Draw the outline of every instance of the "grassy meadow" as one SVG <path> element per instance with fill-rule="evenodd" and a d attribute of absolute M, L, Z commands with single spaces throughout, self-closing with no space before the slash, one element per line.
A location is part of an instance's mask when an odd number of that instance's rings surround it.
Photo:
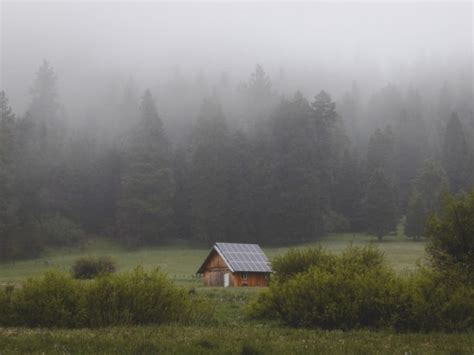
<path fill-rule="evenodd" d="M 87 255 L 94 256 L 108 255 L 116 261 L 119 272 L 129 270 L 138 265 L 142 265 L 146 270 L 159 267 L 178 283 L 187 284 L 193 283 L 199 285 L 195 278 L 195 273 L 209 252 L 209 248 L 192 246 L 187 244 L 128 250 L 106 241 L 97 241 L 79 249 L 72 249 L 50 250 L 41 257 L 33 260 L 17 261 L 13 263 L 0 264 L 0 283 L 17 282 L 33 276 L 37 276 L 52 268 L 57 268 L 68 271 L 76 258 Z M 418 261 L 422 262 L 425 256 L 425 246 L 423 242 L 415 242 L 400 234 L 388 236 L 380 244 L 375 237 L 360 234 L 339 234 L 330 235 L 312 243 L 307 243 L 291 246 L 299 248 L 321 244 L 325 248 L 337 252 L 341 251 L 350 244 L 359 245 L 374 244 L 384 252 L 389 263 L 398 271 L 414 269 Z M 289 246 L 263 248 L 267 256 L 271 258 L 284 252 L 290 248 Z"/>
<path fill-rule="evenodd" d="M 283 354 L 322 354 L 333 353 L 356 354 L 472 354 L 474 350 L 474 340 L 471 334 L 395 334 L 387 332 L 353 331 L 348 332 L 295 329 L 248 325 L 236 327 L 204 327 L 167 325 L 159 327 L 148 326 L 130 327 L 117 327 L 92 330 L 85 329 L 75 330 L 52 330 L 0 329 L 0 354 L 23 354 L 27 353 L 40 354 L 63 354 L 72 353 L 89 354 L 93 353 L 134 354 Z"/>
<path fill-rule="evenodd" d="M 45 353 L 49 354 L 132 353 L 142 354 L 159 353 L 186 354 L 303 354 L 326 353 L 385 354 L 445 353 L 474 354 L 474 333 L 448 334 L 435 333 L 431 334 L 408 334 L 385 331 L 358 330 L 354 331 L 331 331 L 300 329 L 293 329 L 268 321 L 248 320 L 245 315 L 246 305 L 260 290 L 249 288 L 214 288 L 198 287 L 202 284 L 194 276 L 195 271 L 208 253 L 208 248 L 191 246 L 185 244 L 152 248 L 146 248 L 130 251 L 101 240 L 81 249 L 49 251 L 38 259 L 0 265 L 0 283 L 19 282 L 29 277 L 38 275 L 51 268 L 68 270 L 77 257 L 85 255 L 109 255 L 117 261 L 118 271 L 128 270 L 140 264 L 149 269 L 159 266 L 179 284 L 194 289 L 196 293 L 211 302 L 215 321 L 205 325 L 178 325 L 115 327 L 96 329 L 48 329 L 0 328 L 0 354 Z M 416 264 L 425 257 L 424 242 L 412 242 L 400 234 L 387 237 L 384 242 L 378 243 L 373 237 L 362 235 L 341 234 L 328 236 L 317 242 L 293 246 L 298 247 L 320 244 L 329 249 L 338 252 L 350 244 L 361 245 L 373 243 L 383 250 L 390 264 L 400 272 L 416 269 Z M 286 251 L 289 247 L 264 248 L 270 259 L 275 256 Z"/>

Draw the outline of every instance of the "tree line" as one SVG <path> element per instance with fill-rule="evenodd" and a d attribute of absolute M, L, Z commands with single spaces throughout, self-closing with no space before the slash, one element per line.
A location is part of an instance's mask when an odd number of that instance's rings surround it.
<path fill-rule="evenodd" d="M 241 88 L 245 99 L 239 107 L 249 119 L 244 127 L 228 119 L 229 104 L 219 91 L 203 101 L 180 139 L 169 135 L 152 92 L 146 89 L 138 101 L 125 89 L 120 105 L 109 108 L 109 118 L 118 122 L 107 126 L 108 134 L 97 133 L 85 121 L 83 125 L 69 125 L 60 98 L 55 71 L 46 60 L 39 69 L 33 82 L 29 108 L 23 116 L 17 116 L 11 109 L 5 92 L 0 93 L 0 260 L 35 256 L 46 247 L 76 245 L 89 238 L 106 236 L 130 247 L 150 245 L 184 239 L 207 245 L 216 241 L 256 242 L 268 245 L 312 240 L 330 232 L 367 232 L 381 239 L 395 229 L 402 216 L 406 216 L 405 233 L 416 240 L 423 236 L 424 224 L 430 214 L 438 210 L 444 192 L 462 193 L 474 185 L 474 157 L 472 116 L 461 117 L 454 110 L 452 101 L 440 100 L 438 110 L 428 110 L 415 90 L 411 88 L 403 98 L 400 89 L 390 85 L 378 91 L 365 104 L 361 101 L 354 86 L 337 104 L 326 91 L 319 92 L 311 100 L 298 91 L 294 95 L 278 96 L 272 88 L 271 81 L 260 65 Z M 104 111 L 98 109 L 90 115 L 100 118 Z"/>

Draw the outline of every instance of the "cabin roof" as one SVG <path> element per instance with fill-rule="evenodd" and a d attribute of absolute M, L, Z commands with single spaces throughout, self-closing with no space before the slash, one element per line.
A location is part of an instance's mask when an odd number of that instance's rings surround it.
<path fill-rule="evenodd" d="M 255 244 L 229 243 L 216 243 L 211 250 L 209 254 L 197 272 L 198 273 L 203 273 L 204 268 L 211 256 L 213 251 L 216 251 L 221 257 L 231 272 L 260 272 L 267 273 L 272 272 L 269 260 L 268 259 L 259 245 Z"/>

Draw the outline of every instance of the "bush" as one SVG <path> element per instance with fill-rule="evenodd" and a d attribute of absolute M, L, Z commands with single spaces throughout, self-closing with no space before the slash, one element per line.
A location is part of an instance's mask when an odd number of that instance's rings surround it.
<path fill-rule="evenodd" d="M 98 276 L 98 275 L 114 273 L 116 271 L 116 267 L 115 263 L 111 258 L 104 256 L 98 258 L 90 257 L 84 257 L 77 259 L 74 263 L 72 267 L 72 273 L 75 279 L 92 279 Z"/>
<path fill-rule="evenodd" d="M 370 247 L 362 248 L 350 247 L 340 256 L 333 255 L 321 249 L 313 249 L 298 251 L 292 251 L 279 258 L 277 265 L 278 273 L 277 282 L 272 283 L 268 291 L 260 295 L 256 303 L 252 305 L 251 314 L 261 316 L 272 314 L 276 315 L 287 324 L 297 326 L 346 329 L 363 326 L 376 326 L 386 323 L 387 315 L 391 315 L 396 299 L 397 287 L 395 275 L 383 262 L 383 258 L 380 252 Z M 288 273 L 291 264 L 291 259 L 298 265 Z"/>
<path fill-rule="evenodd" d="M 0 314 L 2 318 L 3 318 L 5 323 L 9 323 L 12 321 L 11 298 L 12 293 L 14 289 L 15 288 L 11 285 L 6 285 L 8 286 L 0 287 Z"/>
<path fill-rule="evenodd" d="M 137 268 L 131 272 L 111 276 L 102 276 L 88 286 L 87 291 L 86 313 L 88 317 L 89 325 L 94 327 L 121 324 L 135 324 L 160 323 L 174 321 L 184 321 L 190 311 L 190 298 L 185 290 L 177 287 L 163 274 L 157 270 L 147 273 L 141 268 Z"/>
<path fill-rule="evenodd" d="M 53 327 L 72 327 L 78 322 L 81 315 L 81 307 L 83 303 L 84 293 L 83 285 L 75 282 L 66 274 L 55 271 L 49 271 L 43 277 L 29 279 L 20 287 L 12 292 L 11 297 L 11 325 Z"/>
<path fill-rule="evenodd" d="M 426 235 L 429 240 L 429 244 L 427 249 L 434 267 L 441 272 L 451 272 L 455 270 L 459 276 L 464 277 L 467 282 L 474 286 L 474 190 L 469 193 L 455 198 L 449 195 L 445 196 L 440 213 L 436 216 L 429 218 L 426 228 Z"/>
<path fill-rule="evenodd" d="M 97 279 L 87 282 L 76 280 L 67 274 L 55 271 L 47 273 L 39 278 L 29 279 L 21 287 L 12 290 L 0 289 L 0 326 L 59 327 L 99 327 L 113 325 L 120 325 L 174 322 L 191 322 L 197 320 L 202 321 L 207 319 L 199 313 L 207 310 L 201 302 L 194 302 L 185 289 L 176 287 L 166 276 L 157 270 L 150 272 L 146 272 L 139 267 L 131 272 L 113 275 L 102 275 Z"/>
<path fill-rule="evenodd" d="M 273 277 L 277 282 L 282 282 L 291 278 L 300 273 L 306 272 L 314 267 L 329 272 L 334 272 L 339 262 L 348 268 L 354 268 L 360 271 L 366 268 L 377 267 L 383 265 L 383 254 L 375 248 L 370 246 L 361 248 L 355 247 L 350 247 L 345 250 L 342 257 L 331 253 L 319 246 L 318 247 L 301 249 L 291 249 L 286 253 L 277 257 L 272 261 Z"/>
<path fill-rule="evenodd" d="M 350 247 L 340 255 L 331 254 L 321 249 L 293 250 L 278 258 L 275 264 L 276 276 L 268 289 L 258 295 L 257 299 L 250 304 L 249 311 L 252 317 L 277 319 L 290 326 L 332 329 L 348 329 L 364 327 L 379 328 L 393 327 L 399 330 L 434 331 L 456 331 L 474 328 L 474 288 L 453 275 L 448 278 L 447 274 L 424 268 L 409 277 L 398 276 L 385 263 L 382 254 L 371 247 L 359 248 Z"/>
<path fill-rule="evenodd" d="M 421 269 L 420 271 L 406 279 L 403 280 L 403 288 L 399 298 L 399 311 L 393 316 L 392 321 L 393 327 L 400 330 L 423 331 L 458 331 L 474 329 L 474 288 L 458 280 L 446 278 L 446 274 L 430 269 Z"/>
<path fill-rule="evenodd" d="M 337 259 L 335 255 L 331 254 L 319 246 L 320 247 L 301 249 L 291 249 L 283 255 L 275 257 L 272 261 L 272 266 L 273 272 L 272 279 L 276 282 L 283 282 L 299 274 L 307 271 L 312 267 L 318 267 L 327 270 L 332 270 L 335 268 Z"/>

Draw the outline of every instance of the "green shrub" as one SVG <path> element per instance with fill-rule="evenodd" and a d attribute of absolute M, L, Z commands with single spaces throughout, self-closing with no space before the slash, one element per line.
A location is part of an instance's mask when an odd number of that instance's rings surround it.
<path fill-rule="evenodd" d="M 314 248 L 296 249 L 291 249 L 283 255 L 275 257 L 272 261 L 272 266 L 273 272 L 272 279 L 276 282 L 283 282 L 293 277 L 297 274 L 305 272 L 314 266 L 327 270 L 332 270 L 335 268 L 337 259 L 335 255 L 331 254 L 319 246 Z"/>
<path fill-rule="evenodd" d="M 99 327 L 113 325 L 144 324 L 150 323 L 157 324 L 168 322 L 205 322 L 209 317 L 200 313 L 208 310 L 203 302 L 193 300 L 185 289 L 177 287 L 163 274 L 159 271 L 145 272 L 140 266 L 128 273 L 102 275 L 94 280 L 86 282 L 73 279 L 70 275 L 56 271 L 47 273 L 41 277 L 27 280 L 22 286 L 15 289 L 0 289 L 0 326 L 57 327 Z"/>
<path fill-rule="evenodd" d="M 102 326 L 120 324 L 133 324 L 160 323 L 174 321 L 183 321 L 187 319 L 191 310 L 189 297 L 186 290 L 177 287 L 162 273 L 157 270 L 147 273 L 140 266 L 133 271 L 112 276 L 101 276 L 94 282 L 88 285 L 87 292 L 86 312 L 91 326 Z"/>
<path fill-rule="evenodd" d="M 249 307 L 250 316 L 257 318 L 274 318 L 292 326 L 296 326 L 331 329 L 348 329 L 364 327 L 379 328 L 393 327 L 399 330 L 432 331 L 454 331 L 474 329 L 474 288 L 454 274 L 448 274 L 428 269 L 422 269 L 410 276 L 399 276 L 385 264 L 382 254 L 373 248 L 359 248 L 349 247 L 340 256 L 330 254 L 320 249 L 293 250 L 278 258 L 276 263 L 277 277 L 273 279 L 269 289 L 261 292 Z"/>
<path fill-rule="evenodd" d="M 8 286 L 0 287 L 0 315 L 3 319 L 5 323 L 10 323 L 11 321 L 12 316 L 11 303 L 11 296 L 13 292 L 14 288 L 12 285 L 6 285 Z"/>
<path fill-rule="evenodd" d="M 12 292 L 11 299 L 11 320 L 13 325 L 24 326 L 63 327 L 71 327 L 75 326 L 81 313 L 81 306 L 84 295 L 84 290 L 83 285 L 75 282 L 66 274 L 56 271 L 49 271 L 42 277 L 29 279 L 20 287 Z"/>
<path fill-rule="evenodd" d="M 348 329 L 356 327 L 369 327 L 383 325 L 387 318 L 391 314 L 397 298 L 394 274 L 387 269 L 380 269 L 371 270 L 358 274 L 340 265 L 331 272 L 315 267 L 311 268 L 308 272 L 299 274 L 284 283 L 272 285 L 272 289 L 275 293 L 271 300 L 277 313 L 284 322 L 293 326 L 316 327 L 331 329 L 335 328 Z"/>
<path fill-rule="evenodd" d="M 431 216 L 428 220 L 426 227 L 426 236 L 429 240 L 427 251 L 434 267 L 441 272 L 451 272 L 454 270 L 458 275 L 462 277 L 474 287 L 474 189 L 469 193 L 456 197 L 446 195 L 443 202 L 441 210 L 436 216 Z"/>
<path fill-rule="evenodd" d="M 474 287 L 454 279 L 447 279 L 445 274 L 434 270 L 426 269 L 421 269 L 415 274 L 403 280 L 403 287 L 399 299 L 399 311 L 393 315 L 391 322 L 394 328 L 401 330 L 428 331 L 459 331 L 463 330 L 474 329 Z"/>
<path fill-rule="evenodd" d="M 98 258 L 90 257 L 82 257 L 76 260 L 72 267 L 72 273 L 75 279 L 92 279 L 99 275 L 106 274 L 114 273 L 116 269 L 115 262 L 110 258 L 106 256 L 103 256 Z"/>

